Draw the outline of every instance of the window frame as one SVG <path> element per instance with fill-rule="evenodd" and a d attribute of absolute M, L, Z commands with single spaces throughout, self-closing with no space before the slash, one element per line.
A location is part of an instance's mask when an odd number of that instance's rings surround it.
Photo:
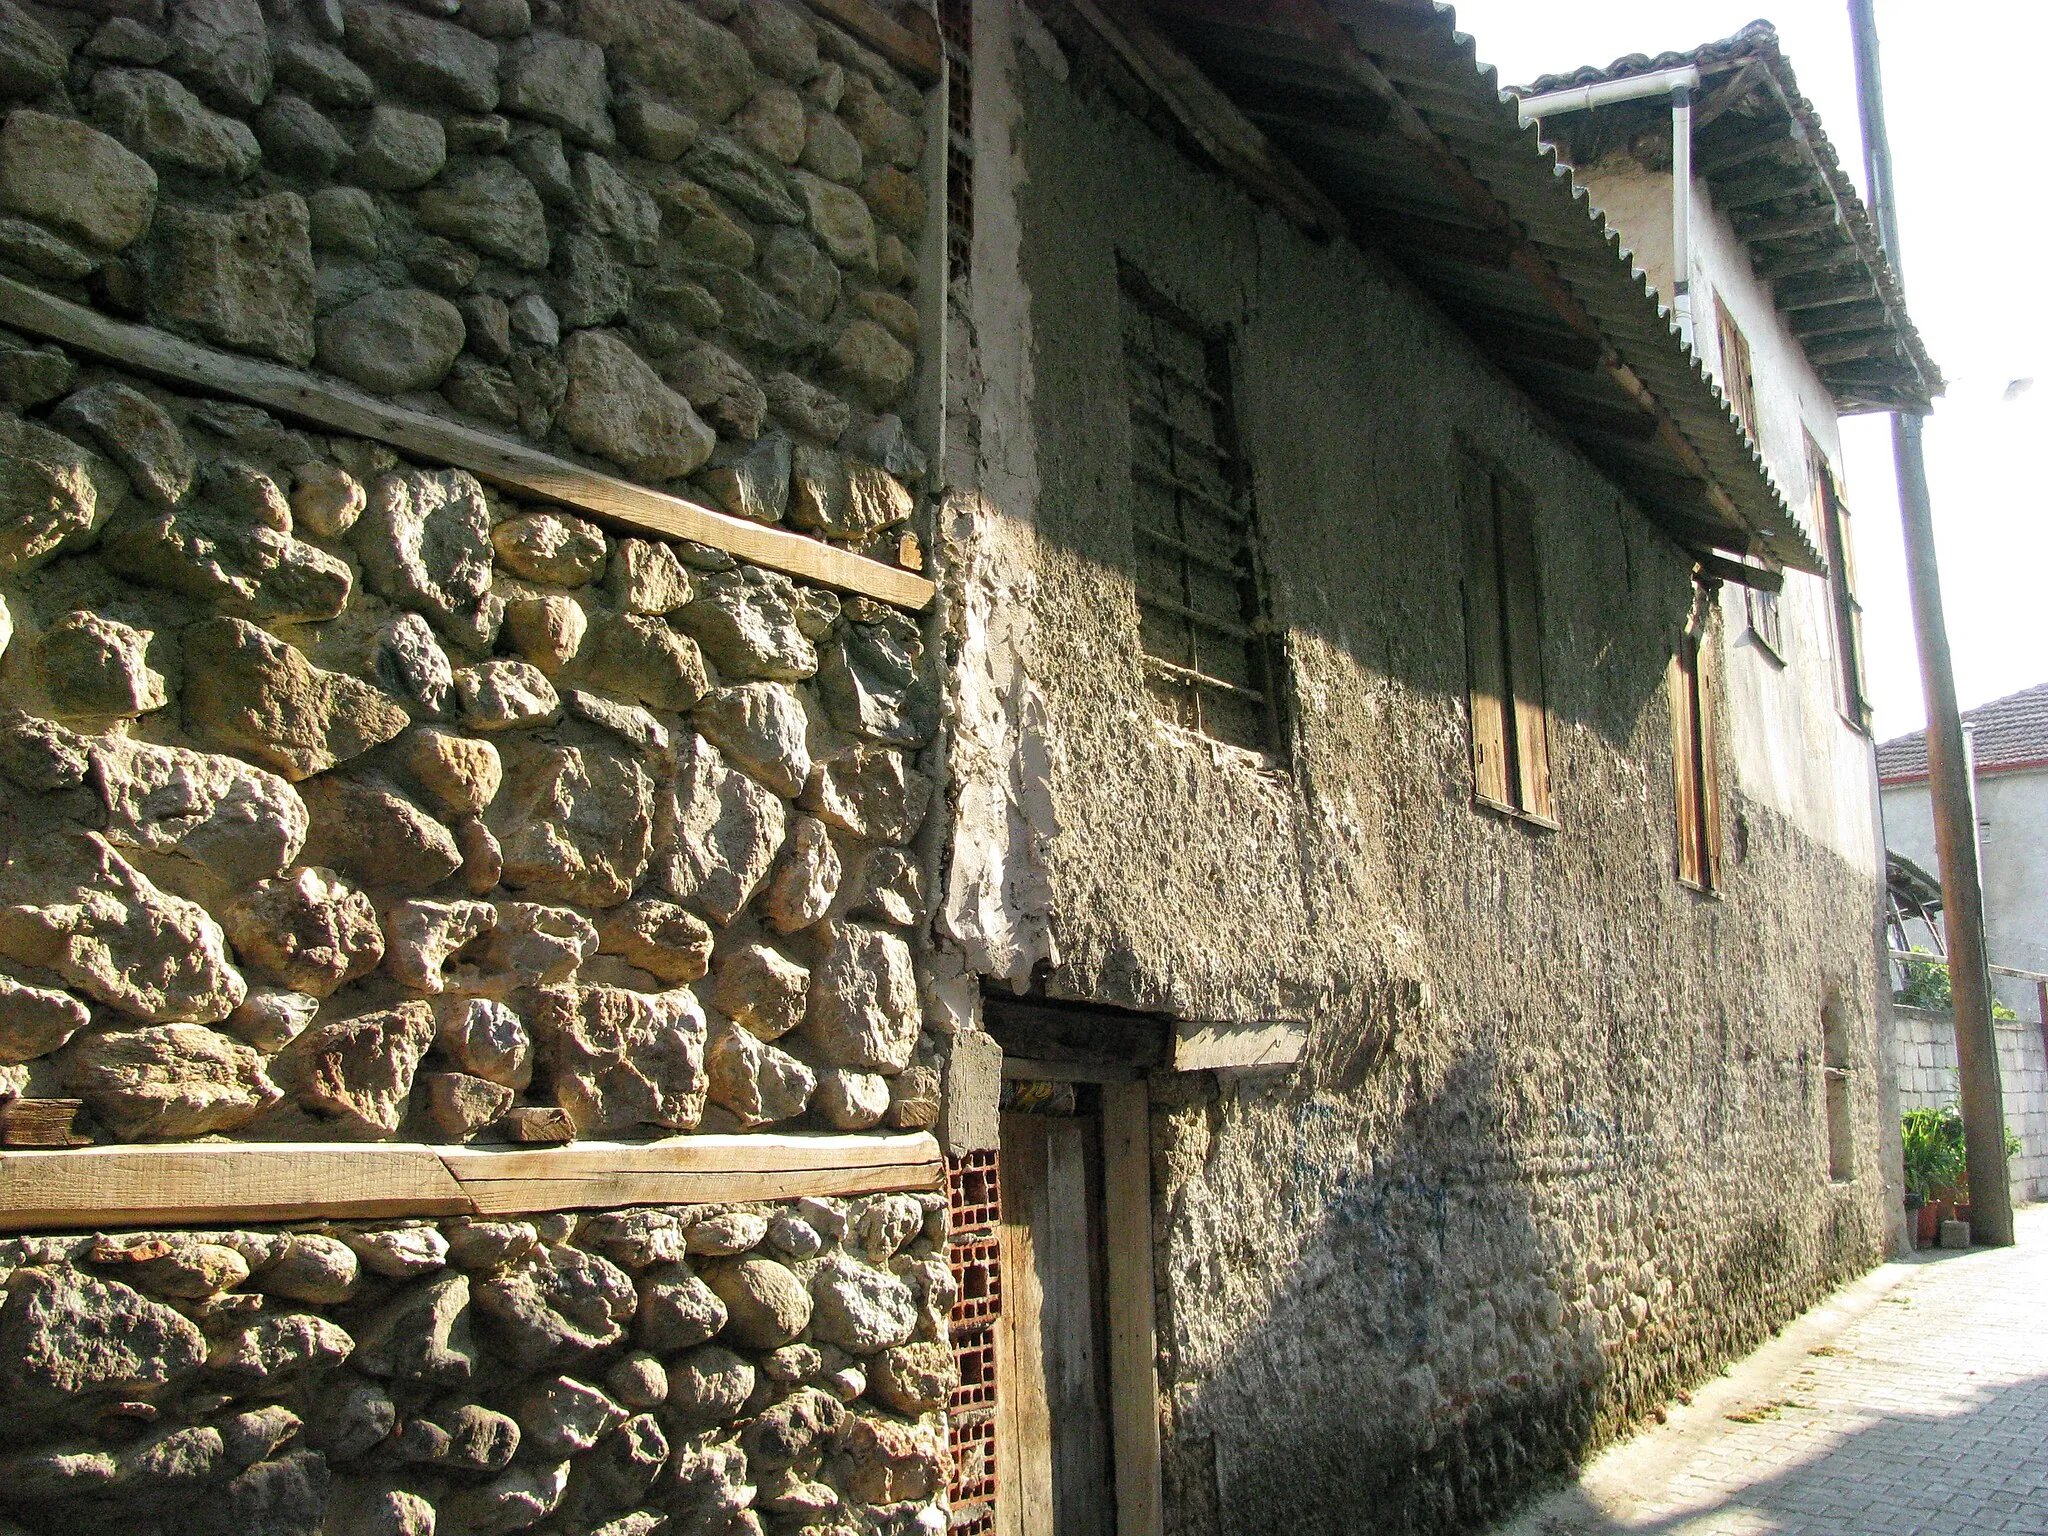
<path fill-rule="evenodd" d="M 1236 410 L 1235 342 L 1229 327 L 1205 324 L 1164 293 L 1140 268 L 1119 255 L 1116 274 L 1120 376 L 1125 388 L 1130 472 L 1127 507 L 1133 550 L 1132 597 L 1139 616 L 1136 660 L 1154 719 L 1209 745 L 1254 755 L 1270 766 L 1286 767 L 1293 723 L 1288 703 L 1286 657 L 1271 617 L 1270 593 L 1252 468 L 1244 452 Z M 1193 563 L 1218 568 L 1213 557 L 1202 561 L 1182 537 L 1187 530 L 1154 528 L 1140 515 L 1138 425 L 1141 408 L 1132 370 L 1132 348 L 1124 334 L 1126 310 L 1132 307 L 1177 329 L 1202 347 L 1206 377 L 1198 387 L 1209 394 L 1217 416 L 1213 452 L 1223 465 L 1239 524 L 1235 534 L 1239 615 L 1227 618 L 1205 614 L 1191 600 L 1187 584 Z M 1255 686 L 1244 687 L 1156 653 L 1147 644 L 1144 615 L 1148 607 L 1218 635 L 1230 635 L 1244 647 L 1245 667 Z M 1252 695 L 1261 707 L 1262 727 L 1255 742 L 1211 731 L 1202 715 L 1205 690 Z M 1176 597 L 1148 589 L 1142 546 L 1147 540 L 1170 551 L 1183 588 Z M 1168 713 L 1153 680 L 1156 672 L 1168 674 L 1168 685 L 1186 688 L 1193 705 L 1192 723 Z"/>
<path fill-rule="evenodd" d="M 1822 538 L 1828 565 L 1831 624 L 1835 642 L 1835 688 L 1838 711 L 1859 733 L 1869 734 L 1872 724 L 1862 630 L 1863 607 L 1856 592 L 1852 518 L 1837 475 L 1809 430 L 1804 438 L 1815 523 Z"/>
<path fill-rule="evenodd" d="M 1694 605 L 1667 666 L 1667 700 L 1671 724 L 1674 810 L 1677 839 L 1675 871 L 1679 883 L 1703 895 L 1720 897 L 1724 892 L 1724 849 L 1719 761 L 1721 702 L 1713 586 L 1696 584 Z"/>
<path fill-rule="evenodd" d="M 1769 591 L 1757 586 L 1744 587 L 1745 624 L 1748 632 L 1758 648 L 1780 669 L 1786 667 L 1789 660 L 1783 640 L 1782 592 Z M 1772 570 L 1783 570 L 1776 563 L 1765 558 L 1762 563 Z"/>
<path fill-rule="evenodd" d="M 1461 447 L 1457 454 L 1457 499 L 1462 539 L 1461 599 L 1467 650 L 1469 756 L 1474 804 L 1549 830 L 1558 830 L 1550 738 L 1554 733 L 1545 675 L 1539 550 L 1529 496 L 1485 458 Z"/>
<path fill-rule="evenodd" d="M 1716 325 L 1721 367 L 1721 388 L 1736 411 L 1738 418 L 1752 439 L 1757 437 L 1757 413 L 1752 352 L 1747 337 L 1718 290 L 1715 295 Z"/>

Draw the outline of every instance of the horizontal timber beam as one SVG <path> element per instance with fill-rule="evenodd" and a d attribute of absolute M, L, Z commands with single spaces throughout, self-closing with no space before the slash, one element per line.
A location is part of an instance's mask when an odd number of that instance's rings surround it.
<path fill-rule="evenodd" d="M 1158 99 L 1206 154 L 1256 196 L 1269 203 L 1311 238 L 1326 240 L 1346 232 L 1342 216 L 1321 189 L 1284 156 L 1136 5 L 1122 0 L 1066 0 L 1069 5 L 1127 69 Z"/>
<path fill-rule="evenodd" d="M 811 10 L 838 25 L 893 64 L 913 75 L 919 84 L 930 85 L 939 79 L 942 61 L 936 42 L 904 27 L 868 0 L 805 0 Z"/>
<path fill-rule="evenodd" d="M 555 1148 L 298 1143 L 123 1145 L 63 1151 L 0 1151 L 0 1230 L 185 1226 L 399 1216 L 498 1215 L 653 1204 L 757 1201 L 938 1187 L 944 1176 L 937 1140 L 925 1133 L 882 1135 L 680 1135 L 646 1143 L 581 1143 Z"/>
<path fill-rule="evenodd" d="M 1784 572 L 1717 555 L 1707 550 L 1689 550 L 1702 574 L 1710 578 L 1773 594 L 1780 593 L 1784 585 Z"/>
<path fill-rule="evenodd" d="M 712 545 L 746 561 L 914 611 L 929 605 L 934 584 L 918 575 L 793 532 L 752 522 L 567 461 L 539 450 L 363 394 L 347 386 L 267 362 L 214 350 L 148 327 L 123 322 L 0 276 L 0 323 L 163 381 L 256 404 L 325 429 L 376 440 L 421 458 L 464 469 L 509 490 L 575 509 L 627 530 Z"/>
<path fill-rule="evenodd" d="M 1737 217 L 1735 221 L 1737 232 L 1746 240 L 1762 240 L 1784 238 L 1842 227 L 1842 218 L 1838 208 L 1831 204 L 1823 207 L 1807 209 L 1781 215 Z"/>

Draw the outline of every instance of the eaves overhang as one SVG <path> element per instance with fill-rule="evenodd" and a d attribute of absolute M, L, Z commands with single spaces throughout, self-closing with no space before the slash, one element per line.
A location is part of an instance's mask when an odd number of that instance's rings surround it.
<path fill-rule="evenodd" d="M 1773 26 L 1758 20 L 1734 36 L 1687 52 L 1627 56 L 1608 66 L 1543 77 L 1511 92 L 1519 97 L 1618 81 L 1690 65 L 1701 77 L 1694 99 L 1693 164 L 1715 206 L 1726 215 L 1782 315 L 1840 412 L 1927 412 L 1945 385 L 1906 309 L 1902 284 L 1884 252 L 1880 236 L 1810 102 L 1802 96 Z M 1544 118 L 1540 128 L 1568 164 L 1590 168 L 1612 154 L 1648 157 L 1669 171 L 1671 114 L 1662 98 L 1616 103 Z"/>
<path fill-rule="evenodd" d="M 1826 565 L 1766 469 L 1756 446 L 1584 190 L 1476 58 L 1472 39 L 1455 31 L 1452 9 L 1422 0 L 1033 0 L 1055 29 L 1160 100 L 1196 148 L 1312 234 L 1377 247 L 1656 522 L 1713 569 L 1742 578 L 1741 556 L 1817 573 Z"/>

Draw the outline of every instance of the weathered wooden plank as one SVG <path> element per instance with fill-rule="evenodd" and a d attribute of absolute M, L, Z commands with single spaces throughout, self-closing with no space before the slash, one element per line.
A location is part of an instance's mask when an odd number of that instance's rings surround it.
<path fill-rule="evenodd" d="M 586 1143 L 554 1148 L 431 1147 L 409 1144 L 241 1144 L 96 1147 L 70 1151 L 0 1151 L 0 1230 L 102 1226 L 190 1225 L 224 1221 L 528 1212 L 637 1204 L 766 1199 L 937 1187 L 944 1178 L 939 1144 L 927 1133 L 868 1136 L 704 1135 L 640 1144 Z"/>
<path fill-rule="evenodd" d="M 1202 149 L 1223 168 L 1311 236 L 1326 239 L 1344 232 L 1344 218 L 1321 190 L 1274 148 L 1262 132 L 1135 6 L 1123 0 L 1069 0 L 1074 8 L 1123 64 L 1162 103 Z"/>
<path fill-rule="evenodd" d="M 893 64 L 911 74 L 919 84 L 930 85 L 940 77 L 941 59 L 937 44 L 905 28 L 866 0 L 805 0 L 812 10 L 834 23 Z"/>
<path fill-rule="evenodd" d="M 631 1204 L 755 1200 L 937 1187 L 944 1176 L 937 1141 L 926 1133 L 872 1136 L 762 1134 L 681 1136 L 642 1144 L 579 1143 L 551 1149 L 456 1147 L 439 1149 L 440 1158 L 479 1212 L 497 1214 Z"/>
<path fill-rule="evenodd" d="M 88 1145 L 89 1139 L 74 1131 L 74 1122 L 83 1105 L 79 1099 L 16 1098 L 0 1102 L 0 1147 L 72 1147 Z"/>
<path fill-rule="evenodd" d="M 1109 1385 L 1118 1536 L 1158 1536 L 1163 1527 L 1162 1461 L 1157 1398 L 1152 1192 L 1148 1089 L 1143 1082 L 1105 1085 L 1102 1096 L 1103 1173 Z"/>
<path fill-rule="evenodd" d="M 254 403 L 328 429 L 374 439 L 433 461 L 465 469 L 505 488 L 571 507 L 628 530 L 713 545 L 744 560 L 915 611 L 928 605 L 936 588 L 923 577 L 786 530 L 754 523 L 557 458 L 540 450 L 370 397 L 339 383 L 195 344 L 151 328 L 122 322 L 0 276 L 0 322 L 158 379 Z"/>
<path fill-rule="evenodd" d="M 1308 1026 L 1300 1020 L 1280 1020 L 1249 1023 L 1183 1022 L 1176 1025 L 1171 1068 L 1180 1072 L 1223 1069 L 1281 1066 L 1298 1062 L 1305 1046 Z"/>
<path fill-rule="evenodd" d="M 386 1144 L 363 1146 L 260 1143 L 98 1147 L 66 1151 L 12 1151 L 0 1153 L 0 1230 L 202 1224 L 226 1221 L 282 1221 L 317 1217 L 469 1214 L 475 1207 L 430 1147 Z"/>

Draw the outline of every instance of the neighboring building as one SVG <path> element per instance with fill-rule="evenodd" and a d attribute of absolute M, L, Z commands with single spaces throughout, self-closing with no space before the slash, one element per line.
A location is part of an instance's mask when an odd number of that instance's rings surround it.
<path fill-rule="evenodd" d="M 1890 1051 L 1879 1022 L 1882 868 L 1835 413 L 1926 404 L 1937 389 L 1863 212 L 1765 29 L 1699 54 L 1696 292 L 1721 297 L 1730 323 L 1690 355 L 1652 288 L 1669 197 L 1669 107 L 1626 104 L 1544 125 L 1587 168 L 1594 213 L 1436 7 L 1403 4 L 977 3 L 973 9 L 971 138 L 957 98 L 954 199 L 973 219 L 952 292 L 942 540 L 953 669 L 949 855 L 934 958 L 958 1028 L 978 1021 L 1005 1047 L 1003 1314 L 995 1418 L 999 1530 L 1144 1533 L 1463 1529 L 1882 1256 L 1898 1219 Z M 1823 274 L 1772 290 L 1751 263 Z"/>
<path fill-rule="evenodd" d="M 2048 683 L 1995 700 L 1962 713 L 1972 760 L 1988 958 L 1993 967 L 2048 975 Z M 2016 1199 L 2048 1197 L 2048 1026 L 2042 1019 L 2043 987 L 2030 976 L 2014 976 L 1993 970 L 1993 994 L 2015 1017 L 1995 1022 L 2007 1122 L 2023 1144 L 2011 1174 Z M 1929 791 L 1925 732 L 1904 734 L 1878 746 L 1878 761 L 1885 840 L 1888 850 L 1928 871 L 1937 868 Z M 1957 1101 L 1953 1019 L 1949 1016 L 1901 1009 L 1898 1058 L 1902 1107 L 1935 1107 Z M 1928 920 L 1910 920 L 1901 927 L 1910 947 L 1941 949 L 1943 940 Z"/>
<path fill-rule="evenodd" d="M 2048 974 L 2048 684 L 2039 685 L 1963 712 L 1962 718 L 1975 771 L 1974 785 L 1988 957 L 1991 965 Z M 1915 731 L 1879 745 L 1878 766 L 1886 847 L 1932 871 L 1937 865 L 1929 791 L 1925 732 Z M 2022 1017 L 2039 1022 L 2040 994 L 2033 981 L 1993 974 L 1993 987 L 1998 999 Z"/>

